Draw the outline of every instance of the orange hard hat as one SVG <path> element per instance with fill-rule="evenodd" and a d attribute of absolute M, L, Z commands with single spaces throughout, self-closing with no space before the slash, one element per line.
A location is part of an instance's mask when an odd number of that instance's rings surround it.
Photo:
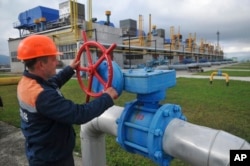
<path fill-rule="evenodd" d="M 26 60 L 40 57 L 44 56 L 61 55 L 62 53 L 58 51 L 55 44 L 52 39 L 46 36 L 42 35 L 31 35 L 22 40 L 19 44 L 17 51 L 17 58 L 20 60 Z"/>

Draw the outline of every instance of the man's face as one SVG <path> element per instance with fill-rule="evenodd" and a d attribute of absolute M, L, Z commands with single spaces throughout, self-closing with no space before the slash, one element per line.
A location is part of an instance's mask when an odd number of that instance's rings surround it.
<path fill-rule="evenodd" d="M 48 56 L 48 60 L 47 63 L 44 63 L 44 68 L 45 66 L 44 71 L 44 76 L 48 79 L 56 74 L 56 68 L 58 64 L 58 61 L 57 56 Z"/>

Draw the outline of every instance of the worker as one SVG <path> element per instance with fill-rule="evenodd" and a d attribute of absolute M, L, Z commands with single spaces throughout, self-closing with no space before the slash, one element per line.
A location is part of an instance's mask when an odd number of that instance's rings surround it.
<path fill-rule="evenodd" d="M 26 155 L 30 166 L 74 166 L 73 151 L 75 144 L 75 133 L 72 124 L 83 124 L 102 114 L 105 110 L 114 105 L 114 99 L 117 98 L 117 91 L 111 87 L 106 89 L 101 96 L 88 103 L 81 104 L 77 104 L 72 101 L 65 98 L 60 91 L 60 88 L 75 74 L 74 70 L 78 67 L 80 62 L 75 59 L 72 63 L 57 74 L 56 73 L 56 67 L 58 63 L 57 56 L 62 54 L 56 50 L 57 48 L 53 40 L 46 36 L 42 35 L 31 35 L 21 41 L 18 47 L 17 54 L 17 58 L 25 64 L 25 70 L 21 79 L 18 84 L 17 91 L 17 97 L 19 102 L 21 122 L 21 129 L 25 139 Z"/>

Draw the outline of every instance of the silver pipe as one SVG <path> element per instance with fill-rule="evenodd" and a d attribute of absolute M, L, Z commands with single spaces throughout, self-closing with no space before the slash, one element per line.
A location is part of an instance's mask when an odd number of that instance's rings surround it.
<path fill-rule="evenodd" d="M 81 142 L 82 162 L 84 166 L 105 166 L 106 164 L 106 160 L 105 139 L 105 134 L 109 134 L 115 136 L 117 136 L 117 126 L 116 121 L 120 116 L 124 108 L 122 107 L 116 106 L 112 106 L 114 107 L 111 107 L 107 110 L 100 116 L 85 124 L 81 125 L 81 134 L 80 132 Z"/>
<path fill-rule="evenodd" d="M 195 125 L 178 119 L 174 119 L 166 126 L 163 138 L 163 149 L 165 153 L 177 158 L 194 166 L 212 166 L 216 165 L 220 166 L 229 165 L 229 153 L 230 149 L 250 149 L 249 143 L 242 139 L 226 132 L 219 130 L 212 129 L 207 127 Z M 117 127 L 118 127 L 116 122 L 120 117 L 124 108 L 117 106 L 113 106 L 107 110 L 100 116 L 94 119 L 88 123 L 81 125 L 81 131 L 80 135 L 81 139 L 82 161 L 84 166 L 105 166 L 106 164 L 105 135 L 106 133 L 117 137 Z"/>
<path fill-rule="evenodd" d="M 219 130 L 212 129 L 207 127 L 196 125 L 183 121 L 179 119 L 173 119 L 166 128 L 164 133 L 163 142 L 163 146 L 164 152 L 170 155 L 188 163 L 194 166 L 226 166 L 230 165 L 230 161 L 229 157 L 230 149 L 250 149 L 250 144 L 244 140 L 240 138 L 226 132 Z"/>

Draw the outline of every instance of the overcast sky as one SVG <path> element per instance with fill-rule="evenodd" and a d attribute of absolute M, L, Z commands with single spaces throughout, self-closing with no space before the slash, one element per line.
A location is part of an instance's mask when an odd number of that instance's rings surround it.
<path fill-rule="evenodd" d="M 149 14 L 151 14 L 151 24 L 157 26 L 157 28 L 165 29 L 166 38 L 169 38 L 170 27 L 174 25 L 176 34 L 179 28 L 184 39 L 188 38 L 190 32 L 193 36 L 196 32 L 197 43 L 200 43 L 200 39 L 204 39 L 207 43 L 217 44 L 217 31 L 220 31 L 219 42 L 224 51 L 226 57 L 239 56 L 250 56 L 250 0 L 170 0 L 108 0 L 104 1 L 96 0 L 92 0 L 92 16 L 97 18 L 99 20 L 106 20 L 105 11 L 110 9 L 111 13 L 110 20 L 117 27 L 119 27 L 119 21 L 130 18 L 136 20 L 138 25 L 139 14 L 143 16 L 143 29 L 147 32 L 149 24 Z M 10 38 L 19 37 L 19 31 L 13 28 L 13 23 L 17 21 L 19 13 L 38 6 L 43 6 L 56 9 L 59 9 L 59 3 L 66 0 L 0 0 L 0 54 L 9 55 L 7 39 Z M 88 18 L 87 13 L 87 0 L 78 0 L 77 2 L 85 4 L 86 15 L 86 19 Z"/>

